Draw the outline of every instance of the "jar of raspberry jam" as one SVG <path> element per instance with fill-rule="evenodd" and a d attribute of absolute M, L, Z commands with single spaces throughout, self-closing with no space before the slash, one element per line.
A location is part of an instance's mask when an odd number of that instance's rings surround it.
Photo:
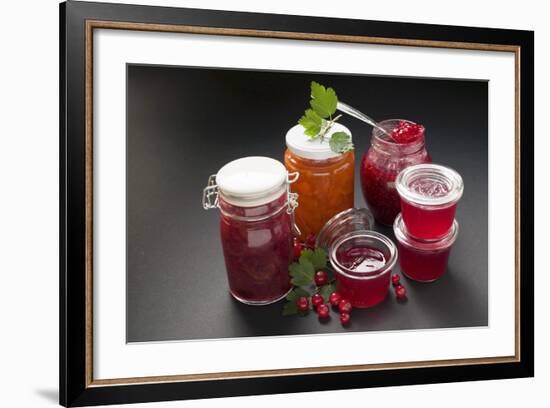
<path fill-rule="evenodd" d="M 300 176 L 292 189 L 300 195 L 300 205 L 296 210 L 295 216 L 301 239 L 305 239 L 312 234 L 317 235 L 325 223 L 335 215 L 342 211 L 354 206 L 354 185 L 355 159 L 354 152 L 336 153 L 331 150 L 328 140 L 333 133 L 343 131 L 351 136 L 351 132 L 341 124 L 335 123 L 322 141 L 321 138 L 312 139 L 304 134 L 304 129 L 300 124 L 293 127 L 286 133 L 286 141 L 287 149 L 284 156 L 284 164 L 289 172 L 297 172 Z"/>
<path fill-rule="evenodd" d="M 220 212 L 220 235 L 225 261 L 230 292 L 232 296 L 243 303 L 251 305 L 263 305 L 273 303 L 285 297 L 291 288 L 288 268 L 293 256 L 293 212 L 297 204 L 297 194 L 290 192 L 289 186 L 297 177 L 296 173 L 289 175 L 280 161 L 265 157 L 248 157 L 235 160 L 223 166 L 216 175 L 210 176 L 208 184 L 203 193 L 203 205 L 205 209 L 218 208 Z"/>
<path fill-rule="evenodd" d="M 372 129 L 371 146 L 362 159 L 360 170 L 362 188 L 366 203 L 372 212 L 377 223 L 391 226 L 400 210 L 400 200 L 395 185 L 395 180 L 400 171 L 409 166 L 421 163 L 430 163 L 431 159 L 425 147 L 425 130 L 423 126 L 410 121 L 394 119 L 390 119 L 379 123 L 382 128 L 386 129 L 386 133 L 376 128 Z"/>
<path fill-rule="evenodd" d="M 401 214 L 399 214 L 394 223 L 394 233 L 398 242 L 399 254 L 399 260 L 401 271 L 410 279 L 421 282 L 431 282 L 436 280 L 444 274 L 447 268 L 448 260 L 452 246 L 457 239 L 459 227 L 455 219 L 451 228 L 446 235 L 437 240 L 424 240 L 415 238 L 410 235 L 403 221 Z"/>
<path fill-rule="evenodd" d="M 400 172 L 396 180 L 396 187 L 401 199 L 401 210 L 403 221 L 410 236 L 421 239 L 439 239 L 447 234 L 453 226 L 457 204 L 463 193 L 464 186 L 461 176 L 451 168 L 435 164 L 421 164 L 411 166 Z"/>
<path fill-rule="evenodd" d="M 377 305 L 385 299 L 389 290 L 391 273 L 398 256 L 397 248 L 389 238 L 377 232 L 364 230 L 350 232 L 342 236 L 333 243 L 329 251 L 329 260 L 334 271 L 338 292 L 345 298 L 349 300 L 353 307 L 360 308 L 367 308 Z"/>

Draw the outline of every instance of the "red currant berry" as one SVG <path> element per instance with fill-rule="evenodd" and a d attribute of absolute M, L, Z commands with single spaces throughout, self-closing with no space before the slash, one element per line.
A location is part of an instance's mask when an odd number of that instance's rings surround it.
<path fill-rule="evenodd" d="M 326 272 L 324 271 L 317 271 L 315 274 L 315 284 L 318 286 L 322 286 L 328 283 L 328 276 Z"/>
<path fill-rule="evenodd" d="M 352 309 L 352 306 L 350 302 L 346 299 L 342 299 L 338 304 L 338 308 L 340 313 L 350 313 Z"/>
<path fill-rule="evenodd" d="M 329 308 L 325 303 L 321 304 L 317 307 L 317 313 L 320 319 L 324 319 L 328 318 L 329 314 Z"/>
<path fill-rule="evenodd" d="M 311 248 L 311 249 L 315 248 L 316 238 L 315 234 L 311 233 L 307 236 L 305 243 L 306 247 Z"/>
<path fill-rule="evenodd" d="M 350 314 L 345 312 L 341 313 L 340 314 L 340 321 L 343 326 L 348 325 L 350 321 Z"/>
<path fill-rule="evenodd" d="M 299 297 L 296 302 L 297 309 L 300 311 L 307 311 L 309 307 L 309 302 L 307 297 L 301 296 L 303 297 Z"/>
<path fill-rule="evenodd" d="M 329 297 L 329 301 L 332 306 L 338 306 L 339 303 L 342 298 L 340 294 L 337 292 L 332 292 Z"/>
<path fill-rule="evenodd" d="M 394 287 L 398 286 L 400 282 L 400 276 L 398 274 L 394 274 L 391 276 L 391 280 Z"/>
<path fill-rule="evenodd" d="M 400 300 L 404 300 L 407 296 L 407 292 L 405 287 L 401 285 L 398 285 L 395 289 L 395 294 L 397 299 Z"/>
<path fill-rule="evenodd" d="M 303 247 L 302 243 L 298 240 L 299 239 L 294 238 L 293 251 L 294 249 L 294 258 L 297 259 L 300 257 Z"/>
<path fill-rule="evenodd" d="M 311 302 L 314 307 L 318 307 L 320 305 L 324 303 L 324 301 L 323 296 L 318 293 L 316 293 L 312 296 L 311 301 Z"/>

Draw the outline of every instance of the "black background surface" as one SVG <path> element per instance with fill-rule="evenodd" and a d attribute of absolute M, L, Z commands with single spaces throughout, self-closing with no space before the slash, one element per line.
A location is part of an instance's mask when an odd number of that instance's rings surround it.
<path fill-rule="evenodd" d="M 274 72 L 128 65 L 127 176 L 127 340 L 131 342 L 324 333 L 347 331 L 393 330 L 483 326 L 488 325 L 487 222 L 488 87 L 486 82 L 325 74 Z M 251 155 L 265 155 L 281 160 L 285 149 L 284 139 L 287 129 L 294 125 L 308 104 L 310 80 L 334 87 L 340 99 L 378 119 L 406 118 L 426 125 L 427 147 L 434 162 L 448 165 L 461 173 L 465 183 L 465 192 L 457 210 L 460 232 L 452 252 L 447 273 L 437 283 L 421 284 L 403 278 L 409 294 L 408 302 L 398 303 L 391 293 L 383 303 L 371 309 L 353 311 L 351 327 L 342 329 L 335 312 L 328 323 L 320 324 L 314 314 L 304 317 L 281 317 L 282 302 L 270 306 L 254 307 L 242 305 L 229 295 L 218 228 L 218 213 L 202 209 L 201 196 L 208 177 L 230 160 Z M 356 206 L 365 207 L 359 183 L 358 163 L 370 142 L 371 128 L 349 116 L 340 120 L 351 130 L 356 147 Z M 393 238 L 393 233 L 385 227 L 375 226 L 379 230 Z"/>

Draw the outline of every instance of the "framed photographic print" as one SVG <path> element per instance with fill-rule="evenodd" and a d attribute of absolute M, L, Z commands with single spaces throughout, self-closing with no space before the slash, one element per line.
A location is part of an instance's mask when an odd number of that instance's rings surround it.
<path fill-rule="evenodd" d="M 60 322 L 60 404 L 77 406 L 534 376 L 533 151 L 534 33 L 523 31 L 67 1 L 60 6 L 60 181 L 61 185 Z"/>

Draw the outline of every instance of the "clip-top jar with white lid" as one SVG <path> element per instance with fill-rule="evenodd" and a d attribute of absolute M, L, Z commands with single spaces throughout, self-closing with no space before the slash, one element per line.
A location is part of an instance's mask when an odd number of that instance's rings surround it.
<path fill-rule="evenodd" d="M 220 232 L 227 273 L 230 292 L 238 300 L 246 304 L 257 305 L 269 304 L 284 298 L 290 289 L 290 280 L 288 268 L 293 256 L 293 212 L 297 205 L 297 194 L 290 192 L 289 185 L 297 179 L 298 174 L 289 174 L 280 161 L 265 157 L 245 157 L 228 163 L 221 168 L 216 175 L 209 176 L 208 184 L 203 193 L 203 205 L 205 209 L 218 208 L 221 214 L 220 221 Z"/>
<path fill-rule="evenodd" d="M 351 136 L 351 132 L 343 125 L 335 123 L 325 137 L 312 139 L 304 133 L 304 129 L 300 124 L 293 127 L 286 133 L 286 141 L 287 149 L 284 156 L 284 162 L 288 172 L 297 172 L 301 175 L 292 189 L 300 195 L 300 206 L 296 210 L 296 222 L 300 232 L 301 239 L 306 239 L 310 234 L 317 235 L 326 222 L 341 211 L 354 207 L 354 178 L 355 158 L 353 150 L 342 153 L 337 153 L 331 150 L 329 142 L 331 135 L 337 132 L 345 132 Z"/>

